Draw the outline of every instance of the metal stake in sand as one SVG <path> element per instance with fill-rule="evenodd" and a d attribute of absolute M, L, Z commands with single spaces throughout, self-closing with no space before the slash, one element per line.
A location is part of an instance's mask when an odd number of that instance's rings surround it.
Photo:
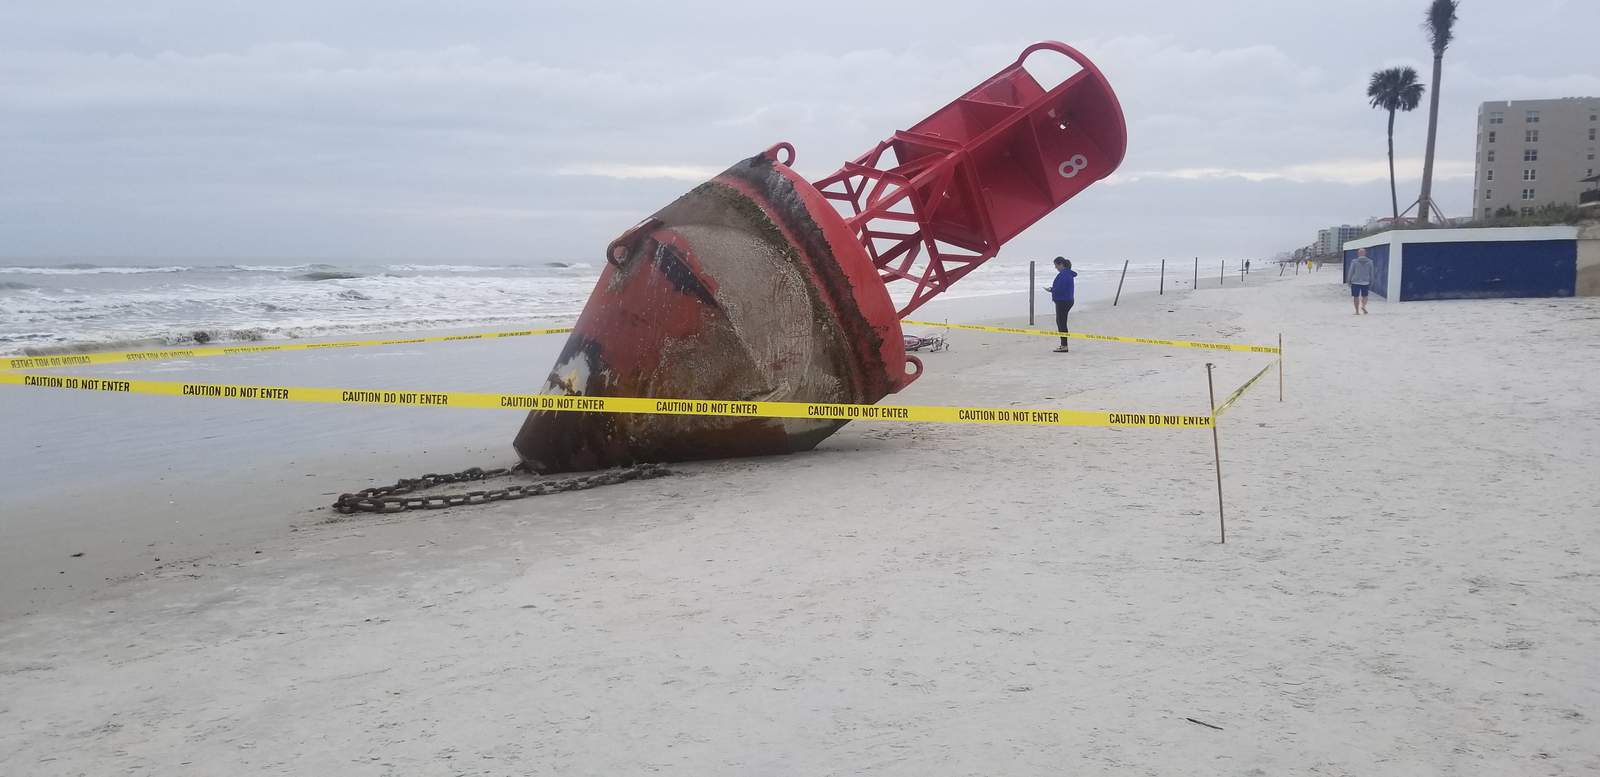
<path fill-rule="evenodd" d="M 1194 262 L 1194 273 L 1192 290 L 1198 290 L 1198 257 L 1195 257 Z"/>
<path fill-rule="evenodd" d="M 1116 306 L 1117 302 L 1120 298 L 1120 294 L 1128 265 L 1128 260 L 1125 260 L 1124 266 L 1121 277 L 1119 279 L 1119 283 L 1113 305 Z"/>
<path fill-rule="evenodd" d="M 1225 260 L 1223 260 L 1219 266 L 1219 286 L 1223 285 L 1225 281 Z"/>
<path fill-rule="evenodd" d="M 1214 453 L 1214 459 L 1216 467 L 1219 519 L 1220 542 L 1225 544 L 1226 536 L 1222 489 L 1222 477 L 1220 465 L 1220 446 L 1218 438 L 1216 408 L 1214 393 L 1212 372 L 1214 365 L 1207 362 L 1208 393 L 1210 397 L 1212 411 L 1211 416 L 1211 426 L 1213 431 Z"/>
<path fill-rule="evenodd" d="M 1030 260 L 1029 267 L 1029 327 L 1034 326 L 1035 322 L 1035 307 L 1036 285 L 1035 267 L 1036 263 L 1034 260 Z"/>
<path fill-rule="evenodd" d="M 1161 262 L 1161 268 L 1160 283 L 1158 293 L 1158 295 L 1164 295 L 1164 277 L 1165 261 L 1164 258 Z"/>
<path fill-rule="evenodd" d="M 1279 350 L 1278 363 L 1279 385 L 1279 401 L 1283 402 L 1283 384 L 1284 380 L 1283 371 L 1284 360 L 1283 351 L 1283 341 L 1281 331 L 1278 335 L 1278 346 Z"/>

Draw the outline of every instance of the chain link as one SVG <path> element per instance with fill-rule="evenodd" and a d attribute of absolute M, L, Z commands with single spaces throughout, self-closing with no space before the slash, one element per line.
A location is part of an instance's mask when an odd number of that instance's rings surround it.
<path fill-rule="evenodd" d="M 342 493 L 331 507 L 346 516 L 357 512 L 392 513 L 418 509 L 435 509 L 519 499 L 556 493 L 584 490 L 636 480 L 650 479 L 672 475 L 672 471 L 658 464 L 642 464 L 603 471 L 599 473 L 461 493 L 418 496 L 406 496 L 419 491 L 449 484 L 479 481 L 528 471 L 521 462 L 513 467 L 486 469 L 475 467 L 454 473 L 440 474 L 426 474 L 418 478 L 403 478 L 393 485 L 367 488 L 354 493 Z"/>

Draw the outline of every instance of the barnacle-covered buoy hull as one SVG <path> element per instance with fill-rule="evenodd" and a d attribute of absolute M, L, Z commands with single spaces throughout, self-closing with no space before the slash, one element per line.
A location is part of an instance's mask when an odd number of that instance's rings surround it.
<path fill-rule="evenodd" d="M 905 386 L 920 373 L 920 362 L 906 356 L 896 309 L 857 237 L 819 192 L 778 159 L 786 145 L 742 161 L 673 202 L 611 243 L 604 271 L 540 392 L 554 395 L 646 397 L 669 401 L 777 401 L 872 403 Z M 841 420 L 531 411 L 513 444 L 525 464 L 535 472 L 581 471 L 636 463 L 790 453 L 811 449 L 846 423 Z"/>

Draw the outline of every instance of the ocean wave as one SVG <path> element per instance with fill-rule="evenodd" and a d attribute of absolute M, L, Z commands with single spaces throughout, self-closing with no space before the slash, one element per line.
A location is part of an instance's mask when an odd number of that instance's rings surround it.
<path fill-rule="evenodd" d="M 466 265 L 444 264 L 389 264 L 383 265 L 383 269 L 393 272 L 439 273 L 460 273 L 483 272 L 512 269 L 528 269 L 512 265 Z"/>
<path fill-rule="evenodd" d="M 43 356 L 108 351 L 118 351 L 193 345 L 204 345 L 216 342 L 252 342 L 268 339 L 270 332 L 261 328 L 239 329 L 221 328 L 191 330 L 147 337 L 71 342 L 44 346 L 24 347 L 22 353 L 28 356 Z"/>
<path fill-rule="evenodd" d="M 28 346 L 91 350 L 121 347 L 189 345 L 207 337 L 212 341 L 338 336 L 358 332 L 398 332 L 496 325 L 522 326 L 533 320 L 569 320 L 580 312 L 593 286 L 593 273 L 536 269 L 529 273 L 363 275 L 323 270 L 300 273 L 201 272 L 166 276 L 101 276 L 96 283 L 69 281 L 77 292 L 24 276 L 0 276 L 0 282 L 23 281 L 43 287 L 0 292 L 0 352 Z M 327 279 L 324 283 L 299 280 L 307 275 Z M 359 267 L 360 272 L 374 272 L 377 265 Z"/>
<path fill-rule="evenodd" d="M 215 269 L 222 271 L 255 272 L 260 273 L 302 273 L 312 271 L 338 270 L 338 266 L 322 263 L 304 263 L 292 265 L 265 265 L 235 264 L 222 266 Z"/>
<path fill-rule="evenodd" d="M 313 339 L 341 336 L 387 334 L 396 336 L 419 332 L 499 326 L 542 327 L 568 324 L 571 317 L 512 314 L 499 315 L 441 316 L 400 321 L 331 323 L 275 327 L 188 329 L 141 337 L 93 339 L 32 346 L 25 345 L 25 340 L 48 338 L 48 334 L 32 333 L 11 338 L 0 337 L 0 343 L 10 342 L 26 356 L 38 356 L 147 349 L 262 341 Z"/>
<path fill-rule="evenodd" d="M 593 265 L 585 262 L 547 261 L 527 264 L 482 264 L 404 263 L 369 265 L 355 264 L 342 266 L 324 263 L 268 264 L 176 265 L 107 266 L 88 263 L 69 263 L 57 265 L 22 265 L 0 266 L 0 274 L 43 275 L 133 275 L 192 272 L 219 273 L 301 274 L 352 273 L 350 268 L 403 273 L 439 274 L 465 274 L 507 272 L 536 273 L 547 270 L 581 271 L 591 269 Z"/>
<path fill-rule="evenodd" d="M 0 274 L 59 275 L 126 274 L 173 273 L 190 271 L 195 268 L 187 266 L 133 266 L 107 267 L 88 264 L 67 264 L 54 266 L 0 266 Z"/>
<path fill-rule="evenodd" d="M 22 290 L 39 288 L 33 285 L 24 283 L 7 281 L 5 282 L 0 282 L 0 290 Z"/>
<path fill-rule="evenodd" d="M 349 280 L 364 277 L 359 274 L 346 272 L 334 271 L 317 271 L 310 272 L 297 276 L 300 280 L 313 281 L 340 280 Z"/>
<path fill-rule="evenodd" d="M 546 262 L 522 264 L 470 264 L 399 263 L 383 265 L 382 269 L 390 272 L 403 273 L 479 273 L 504 271 L 533 272 L 550 269 L 565 270 L 581 270 L 591 267 L 589 263 L 560 261 L 546 261 Z"/>

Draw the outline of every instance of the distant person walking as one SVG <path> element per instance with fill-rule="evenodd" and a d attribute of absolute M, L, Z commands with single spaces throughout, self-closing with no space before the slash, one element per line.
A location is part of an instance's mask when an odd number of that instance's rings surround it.
<path fill-rule="evenodd" d="M 1347 281 L 1350 285 L 1356 315 L 1367 314 L 1367 305 L 1369 290 L 1375 274 L 1374 262 L 1367 256 L 1367 251 L 1363 248 L 1357 250 L 1357 255 L 1351 262 L 1348 273 Z"/>
<path fill-rule="evenodd" d="M 1051 294 L 1056 308 L 1057 332 L 1068 333 L 1068 315 L 1074 303 L 1076 272 L 1071 269 L 1071 262 L 1063 257 L 1057 256 L 1053 262 L 1058 272 L 1051 285 L 1044 289 Z M 1063 335 L 1055 352 L 1069 352 L 1069 338 Z"/>

